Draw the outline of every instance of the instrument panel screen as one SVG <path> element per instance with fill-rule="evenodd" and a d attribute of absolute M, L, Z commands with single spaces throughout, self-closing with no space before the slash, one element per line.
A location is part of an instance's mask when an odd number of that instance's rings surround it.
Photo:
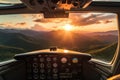
<path fill-rule="evenodd" d="M 81 59 L 76 56 L 72 55 L 67 56 L 61 55 L 46 55 L 42 54 L 44 55 L 31 56 L 27 58 L 26 59 L 26 68 L 27 76 L 27 80 L 82 80 L 82 68 L 81 70 L 82 66 Z"/>

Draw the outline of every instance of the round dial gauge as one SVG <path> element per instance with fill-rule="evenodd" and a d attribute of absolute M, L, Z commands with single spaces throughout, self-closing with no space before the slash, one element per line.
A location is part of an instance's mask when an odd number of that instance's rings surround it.
<path fill-rule="evenodd" d="M 67 63 L 68 59 L 67 61 L 67 58 L 63 57 L 62 59 L 61 57 L 61 62 L 63 63 Z"/>
<path fill-rule="evenodd" d="M 74 63 L 78 63 L 78 58 L 73 58 L 72 61 Z"/>

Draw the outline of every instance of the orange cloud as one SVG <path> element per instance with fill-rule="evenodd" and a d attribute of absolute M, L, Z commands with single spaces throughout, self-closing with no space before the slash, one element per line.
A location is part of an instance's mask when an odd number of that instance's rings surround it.
<path fill-rule="evenodd" d="M 33 18 L 31 19 L 43 19 L 44 17 L 44 15 L 42 14 L 33 14 L 29 16 Z"/>
<path fill-rule="evenodd" d="M 38 22 L 43 23 L 53 22 L 53 20 L 51 19 L 36 19 L 32 21 L 35 22 L 37 22 L 40 23 Z"/>
<path fill-rule="evenodd" d="M 37 18 L 33 20 L 33 22 L 44 23 L 60 23 L 66 21 L 67 21 L 70 19 L 68 18 L 69 19 L 65 18 L 67 19 L 63 18 L 65 19 L 60 18 L 56 18 L 52 19 L 54 18 L 48 19 L 41 19 Z"/>
<path fill-rule="evenodd" d="M 113 22 L 112 20 L 107 20 L 103 22 L 105 23 L 105 24 Z"/>
<path fill-rule="evenodd" d="M 9 22 L 4 23 L 0 24 L 2 27 L 7 28 L 12 28 L 13 27 L 13 23 Z"/>
<path fill-rule="evenodd" d="M 25 22 L 16 23 L 10 22 L 7 22 L 0 24 L 3 28 L 13 29 L 11 28 L 18 29 L 25 29 L 29 28 L 27 23 Z"/>
<path fill-rule="evenodd" d="M 85 14 L 81 13 L 75 14 L 77 13 L 73 13 L 73 15 L 72 13 L 70 17 L 71 21 L 71 24 L 75 26 L 85 26 L 95 24 L 101 24 L 101 22 L 105 24 L 105 23 L 109 23 L 113 22 L 112 19 L 115 19 L 116 15 L 112 14 L 110 15 L 106 15 L 103 13 L 99 14 L 91 13 L 87 13 Z M 88 14 L 88 16 L 84 16 L 87 15 Z"/>
<path fill-rule="evenodd" d="M 38 24 L 36 24 L 30 29 L 37 31 L 48 31 L 50 30 Z"/>
<path fill-rule="evenodd" d="M 22 26 L 28 24 L 24 22 L 19 23 L 15 24 L 18 25 Z"/>

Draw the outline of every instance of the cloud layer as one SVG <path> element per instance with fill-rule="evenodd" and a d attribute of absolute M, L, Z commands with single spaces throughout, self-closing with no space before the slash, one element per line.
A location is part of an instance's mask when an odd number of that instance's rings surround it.
<path fill-rule="evenodd" d="M 0 27 L 3 28 L 7 28 L 12 29 L 10 28 L 23 29 L 30 29 L 40 31 L 45 31 L 56 30 L 60 30 L 64 28 L 61 28 L 67 24 L 69 24 L 73 26 L 74 27 L 83 28 L 87 27 L 88 29 L 88 26 L 94 25 L 94 26 L 90 28 L 95 28 L 95 25 L 100 26 L 109 27 L 107 26 L 112 27 L 116 27 L 115 24 L 116 26 L 117 22 L 115 22 L 116 16 L 116 14 L 108 13 L 70 13 L 68 20 L 67 18 L 60 18 L 48 19 L 44 19 L 42 14 L 28 14 L 14 15 L 12 18 L 11 15 L 5 17 L 5 16 L 4 14 L 1 18 L 0 16 Z M 113 25 L 113 26 L 111 25 L 112 23 Z M 2 19 L 5 18 L 7 19 Z"/>
<path fill-rule="evenodd" d="M 88 13 L 88 16 L 85 16 L 85 14 L 82 13 L 80 14 L 80 13 L 77 15 L 76 14 L 72 14 L 70 18 L 71 19 L 71 24 L 75 26 L 88 26 L 88 25 L 92 25 L 92 24 L 101 24 L 102 23 L 106 24 L 106 23 L 111 23 L 112 22 L 112 19 L 115 19 L 116 15 L 113 15 L 114 14 L 107 15 L 102 13 L 101 14 L 93 14 L 93 13 L 90 14 L 90 13 Z M 73 17 L 73 15 L 75 16 Z M 86 14 L 87 15 L 87 14 Z"/>

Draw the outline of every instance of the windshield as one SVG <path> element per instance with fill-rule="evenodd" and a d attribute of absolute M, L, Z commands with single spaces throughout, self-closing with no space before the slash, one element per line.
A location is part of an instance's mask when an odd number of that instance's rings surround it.
<path fill-rule="evenodd" d="M 78 51 L 80 52 L 92 54 L 93 57 L 96 58 L 107 61 L 111 61 L 111 59 L 112 59 L 116 49 L 118 40 L 118 34 L 117 15 L 113 13 L 94 13 L 90 12 L 92 13 L 70 13 L 69 18 L 63 18 L 45 19 L 43 18 L 43 14 L 21 14 L 5 15 L 1 15 L 0 18 L 0 59 L 1 61 L 9 59 L 13 59 L 12 58 L 15 54 L 27 52 L 35 50 L 38 50 L 50 48 L 52 46 L 56 46 L 59 48 Z"/>
<path fill-rule="evenodd" d="M 21 3 L 21 1 L 19 0 L 0 0 L 0 3 Z"/>

